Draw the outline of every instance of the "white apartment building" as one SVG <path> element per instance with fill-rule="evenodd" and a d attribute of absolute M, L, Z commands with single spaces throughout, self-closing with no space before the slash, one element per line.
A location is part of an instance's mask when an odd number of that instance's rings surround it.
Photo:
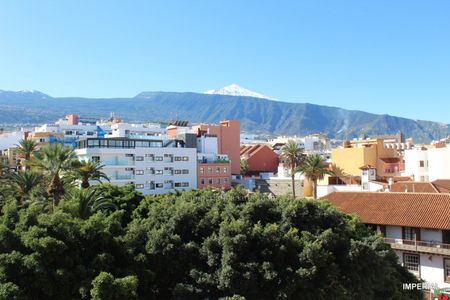
<path fill-rule="evenodd" d="M 372 192 L 334 192 L 326 197 L 332 205 L 348 214 L 355 214 L 359 216 L 362 222 L 371 227 L 384 238 L 385 243 L 389 244 L 397 255 L 400 263 L 418 278 L 430 284 L 443 288 L 450 288 L 450 194 L 428 193 L 398 193 L 392 192 L 388 193 Z"/>
<path fill-rule="evenodd" d="M 416 148 L 404 151 L 405 170 L 402 175 L 405 176 L 411 176 L 415 181 L 426 182 L 430 182 L 439 179 L 450 179 L 450 147 L 442 147 L 440 148 Z"/>
<path fill-rule="evenodd" d="M 111 133 L 104 136 L 107 137 L 123 137 L 137 139 L 145 139 L 151 137 L 158 137 L 164 139 L 168 138 L 167 137 L 165 128 L 162 128 L 161 124 L 156 123 L 140 124 L 118 123 L 111 125 Z"/>
<path fill-rule="evenodd" d="M 159 194 L 171 192 L 178 190 L 189 190 L 197 187 L 197 148 L 185 148 L 183 141 L 172 139 L 161 140 L 159 139 L 133 139 L 122 137 L 116 138 L 89 138 L 77 141 L 76 153 L 80 159 L 100 161 L 104 165 L 103 172 L 106 173 L 112 184 L 120 185 L 133 184 L 137 190 L 145 194 Z"/>
<path fill-rule="evenodd" d="M 97 123 L 95 120 L 84 120 L 84 122 L 75 115 L 69 115 L 64 118 L 57 121 L 53 124 L 45 124 L 34 128 L 33 132 L 28 136 L 34 141 L 41 144 L 48 144 L 58 142 L 68 146 L 74 147 L 77 140 L 81 138 L 96 137 L 103 137 L 111 131 L 110 125 Z"/>

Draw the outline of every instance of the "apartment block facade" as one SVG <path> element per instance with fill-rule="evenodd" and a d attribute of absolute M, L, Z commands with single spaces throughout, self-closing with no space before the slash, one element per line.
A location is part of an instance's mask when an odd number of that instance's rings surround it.
<path fill-rule="evenodd" d="M 189 190 L 197 187 L 197 153 L 196 148 L 185 148 L 183 142 L 178 140 L 161 140 L 118 138 L 90 138 L 77 141 L 76 153 L 81 160 L 91 160 L 98 161 L 104 165 L 103 171 L 108 177 L 112 184 L 120 185 L 133 184 L 137 190 L 145 194 L 161 194 L 175 191 L 176 190 Z"/>

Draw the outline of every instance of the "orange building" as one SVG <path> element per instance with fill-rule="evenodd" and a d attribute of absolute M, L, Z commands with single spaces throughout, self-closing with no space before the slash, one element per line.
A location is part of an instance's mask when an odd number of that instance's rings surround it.
<path fill-rule="evenodd" d="M 199 132 L 203 132 L 217 136 L 218 149 L 218 153 L 228 155 L 231 162 L 231 174 L 240 174 L 240 120 L 225 120 L 220 122 L 220 124 L 200 124 L 192 127 L 193 130 Z"/>
<path fill-rule="evenodd" d="M 377 170 L 377 175 L 382 177 L 391 176 L 395 176 L 405 169 L 403 159 L 398 153 L 397 149 L 387 148 L 385 145 L 383 139 L 366 139 L 362 140 L 354 140 L 345 142 L 342 148 L 332 149 L 332 163 L 343 170 L 347 174 L 353 176 L 360 176 L 360 167 L 367 165 L 375 166 Z"/>
<path fill-rule="evenodd" d="M 197 172 L 198 176 L 197 180 L 198 184 L 198 188 L 202 189 L 207 187 L 216 188 L 227 189 L 231 188 L 231 173 L 230 162 L 223 157 L 219 156 L 213 161 L 203 160 L 199 160 L 198 164 L 198 168 Z"/>
<path fill-rule="evenodd" d="M 278 156 L 270 147 L 266 145 L 259 145 L 243 146 L 240 147 L 240 159 L 246 159 L 248 163 L 248 173 L 265 172 L 276 172 L 278 168 L 279 162 Z"/>

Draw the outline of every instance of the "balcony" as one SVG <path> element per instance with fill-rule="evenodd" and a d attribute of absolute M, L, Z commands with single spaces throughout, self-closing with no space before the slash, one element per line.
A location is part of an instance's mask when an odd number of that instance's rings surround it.
<path fill-rule="evenodd" d="M 225 159 L 213 159 L 215 160 L 209 159 L 210 160 L 204 159 L 198 159 L 198 163 L 201 164 L 213 164 L 211 163 L 218 164 L 226 164 L 230 163 L 230 161 Z"/>
<path fill-rule="evenodd" d="M 115 175 L 109 176 L 109 179 L 112 180 L 129 180 L 134 179 L 134 174 L 117 174 Z"/>
<path fill-rule="evenodd" d="M 105 166 L 121 166 L 134 165 L 134 161 L 133 160 L 121 159 L 109 159 L 105 160 L 101 160 L 101 164 L 102 164 Z"/>
<path fill-rule="evenodd" d="M 384 238 L 384 242 L 390 245 L 392 249 L 397 250 L 408 251 L 421 252 L 440 255 L 450 255 L 450 244 L 446 244 L 432 241 L 421 241 L 400 239 L 390 238 Z"/>

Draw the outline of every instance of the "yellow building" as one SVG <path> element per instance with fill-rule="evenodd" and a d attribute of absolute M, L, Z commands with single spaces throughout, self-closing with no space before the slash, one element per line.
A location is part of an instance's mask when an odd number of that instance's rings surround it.
<path fill-rule="evenodd" d="M 389 149 L 385 147 L 383 139 L 367 139 L 363 140 L 354 140 L 344 142 L 343 148 L 333 149 L 332 152 L 332 163 L 343 170 L 348 176 L 360 176 L 361 172 L 360 167 L 368 165 L 375 166 L 377 170 L 377 175 L 382 177 L 389 176 L 395 176 L 404 169 L 404 165 L 402 157 L 399 156 L 396 149 Z"/>

